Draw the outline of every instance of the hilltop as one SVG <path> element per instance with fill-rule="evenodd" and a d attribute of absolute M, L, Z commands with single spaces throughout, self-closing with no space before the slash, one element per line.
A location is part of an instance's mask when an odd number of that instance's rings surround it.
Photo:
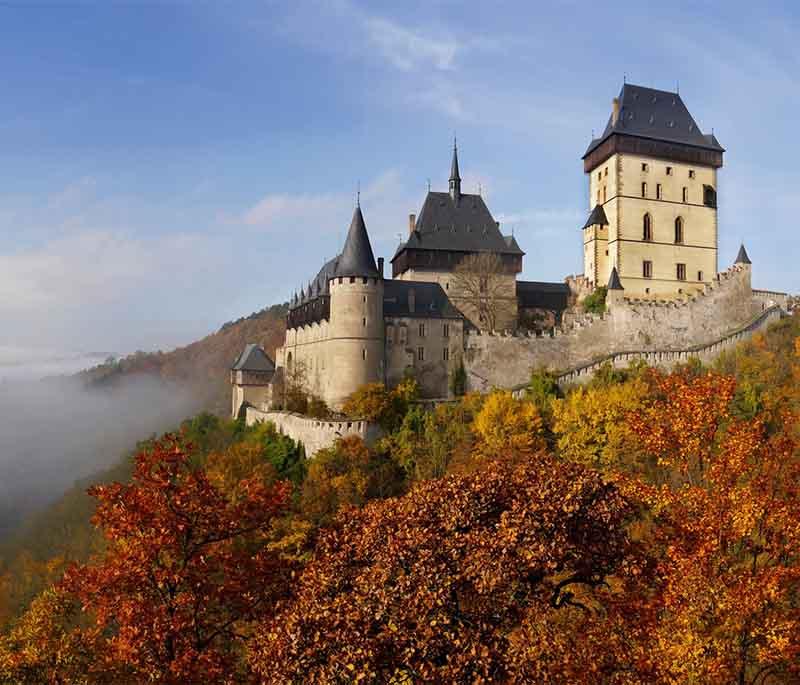
<path fill-rule="evenodd" d="M 157 378 L 189 388 L 201 401 L 203 408 L 219 414 L 229 412 L 229 388 L 227 371 L 245 344 L 251 342 L 259 343 L 272 357 L 284 337 L 287 303 L 270 306 L 240 319 L 223 324 L 219 330 L 191 344 L 166 352 L 145 353 L 140 351 L 118 360 L 112 360 L 82 372 L 77 376 L 90 388 L 110 388 L 131 377 L 144 375 Z"/>

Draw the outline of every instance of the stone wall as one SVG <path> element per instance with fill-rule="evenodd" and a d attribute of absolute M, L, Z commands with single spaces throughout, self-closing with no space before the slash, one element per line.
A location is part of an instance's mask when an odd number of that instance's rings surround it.
<path fill-rule="evenodd" d="M 378 425 L 362 420 L 326 420 L 316 419 L 289 412 L 279 411 L 266 411 L 251 407 L 247 407 L 246 422 L 248 426 L 261 422 L 273 422 L 280 432 L 303 444 L 305 448 L 307 456 L 311 457 L 322 449 L 332 446 L 337 439 L 349 436 L 358 436 L 367 444 L 371 446 L 382 433 Z"/>
<path fill-rule="evenodd" d="M 493 387 L 509 388 L 527 382 L 532 369 L 542 367 L 563 371 L 592 363 L 611 354 L 635 350 L 642 352 L 662 352 L 687 349 L 713 343 L 754 319 L 766 308 L 764 302 L 753 295 L 750 284 L 750 266 L 737 264 L 717 276 L 702 292 L 674 301 L 624 298 L 611 304 L 606 314 L 565 317 L 566 324 L 552 331 L 552 335 L 534 336 L 496 335 L 470 332 L 465 337 L 465 365 L 470 390 L 486 391 Z"/>

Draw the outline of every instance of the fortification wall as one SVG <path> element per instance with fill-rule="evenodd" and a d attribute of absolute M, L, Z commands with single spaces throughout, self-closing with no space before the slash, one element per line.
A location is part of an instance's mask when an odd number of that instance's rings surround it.
<path fill-rule="evenodd" d="M 635 350 L 642 352 L 661 352 L 688 349 L 713 343 L 749 322 L 767 308 L 765 303 L 753 295 L 750 284 L 750 266 L 734 265 L 699 292 L 681 300 L 627 299 L 611 303 L 607 314 L 569 317 L 570 322 L 542 337 L 483 334 L 471 331 L 466 337 L 465 367 L 468 377 L 468 386 L 471 390 L 486 391 L 493 387 L 514 387 L 527 381 L 532 368 L 544 367 L 553 370 L 565 370 L 590 364 L 611 354 Z"/>
<path fill-rule="evenodd" d="M 261 422 L 273 422 L 280 432 L 303 444 L 305 448 L 307 456 L 311 457 L 322 449 L 332 446 L 337 439 L 350 436 L 360 437 L 368 445 L 373 444 L 382 433 L 378 425 L 362 420 L 332 421 L 311 418 L 294 413 L 281 411 L 265 411 L 252 407 L 248 407 L 246 415 L 246 422 L 248 426 Z"/>

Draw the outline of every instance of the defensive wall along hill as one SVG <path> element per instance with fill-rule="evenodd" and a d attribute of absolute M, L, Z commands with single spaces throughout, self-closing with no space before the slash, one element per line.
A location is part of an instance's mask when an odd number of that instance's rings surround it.
<path fill-rule="evenodd" d="M 469 389 L 484 392 L 494 387 L 515 388 L 527 383 L 532 369 L 543 368 L 562 372 L 564 379 L 575 371 L 584 370 L 577 375 L 588 378 L 604 360 L 623 366 L 636 357 L 663 367 L 695 355 L 709 362 L 722 349 L 748 337 L 779 317 L 786 298 L 785 294 L 751 290 L 751 265 L 738 263 L 716 277 L 703 291 L 672 301 L 626 298 L 621 291 L 608 291 L 607 310 L 603 315 L 587 314 L 566 317 L 563 325 L 542 336 L 471 332 L 466 335 L 464 360 Z"/>

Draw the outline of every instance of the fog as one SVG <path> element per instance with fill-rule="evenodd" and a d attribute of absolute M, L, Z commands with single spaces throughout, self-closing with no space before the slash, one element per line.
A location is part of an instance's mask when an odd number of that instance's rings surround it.
<path fill-rule="evenodd" d="M 54 500 L 76 481 L 115 463 L 140 440 L 173 427 L 199 409 L 198 402 L 186 391 L 167 386 L 157 379 L 139 378 L 127 380 L 110 390 L 87 390 L 66 379 L 40 380 L 5 380 L 0 383 L 0 537 L 30 513 Z"/>

